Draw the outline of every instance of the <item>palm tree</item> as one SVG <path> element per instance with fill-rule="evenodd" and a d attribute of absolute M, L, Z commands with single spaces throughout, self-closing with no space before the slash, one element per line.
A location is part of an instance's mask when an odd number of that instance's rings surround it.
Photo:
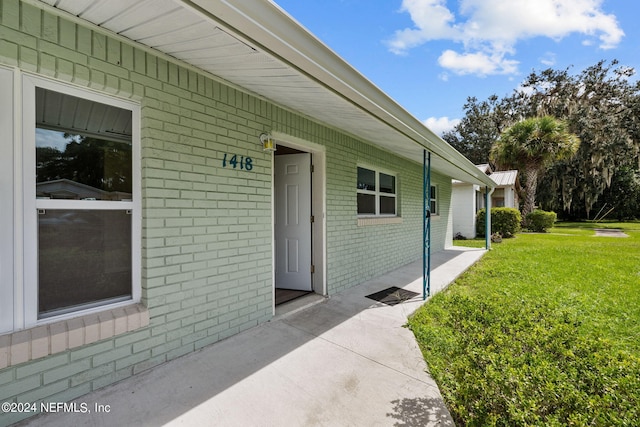
<path fill-rule="evenodd" d="M 522 170 L 525 175 L 525 200 L 522 212 L 523 219 L 534 210 L 538 178 L 545 168 L 555 162 L 573 157 L 580 146 L 580 139 L 574 134 L 569 132 L 565 122 L 550 116 L 545 116 L 526 119 L 517 123 L 506 129 L 494 143 L 491 148 L 490 159 L 500 167 L 510 167 Z"/>

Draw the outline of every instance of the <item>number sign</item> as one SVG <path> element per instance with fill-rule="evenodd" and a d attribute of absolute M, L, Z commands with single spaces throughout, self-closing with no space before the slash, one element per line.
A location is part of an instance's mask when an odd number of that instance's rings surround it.
<path fill-rule="evenodd" d="M 253 169 L 253 160 L 251 157 L 239 156 L 235 154 L 232 155 L 225 153 L 222 162 L 222 167 L 229 167 L 235 169 L 250 171 Z"/>

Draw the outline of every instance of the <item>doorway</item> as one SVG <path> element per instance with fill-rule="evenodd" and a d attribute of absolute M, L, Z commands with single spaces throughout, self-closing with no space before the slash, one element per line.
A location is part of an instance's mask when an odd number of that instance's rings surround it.
<path fill-rule="evenodd" d="M 278 140 L 277 150 L 274 154 L 273 204 L 274 208 L 274 306 L 281 304 L 311 293 L 325 294 L 324 273 L 324 207 L 323 168 L 318 168 L 318 163 L 323 166 L 323 153 L 295 143 L 286 143 Z"/>

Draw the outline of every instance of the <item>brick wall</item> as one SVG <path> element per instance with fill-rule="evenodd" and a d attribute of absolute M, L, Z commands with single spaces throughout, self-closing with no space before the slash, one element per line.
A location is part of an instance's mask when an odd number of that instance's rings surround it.
<path fill-rule="evenodd" d="M 148 310 L 149 326 L 17 365 L 0 365 L 0 401 L 62 401 L 74 398 L 217 341 L 268 320 L 272 314 L 271 191 L 271 158 L 258 146 L 258 135 L 266 130 L 279 131 L 326 147 L 327 283 L 331 294 L 421 257 L 422 166 L 404 160 L 227 85 L 207 75 L 91 27 L 80 25 L 18 0 L 3 0 L 0 4 L 0 64 L 139 102 L 141 106 L 142 196 L 142 303 Z M 358 226 L 356 211 L 356 166 L 359 162 L 398 173 L 400 223 Z M 449 209 L 450 180 L 434 174 L 433 180 L 439 187 L 440 216 L 433 219 L 433 250 L 443 249 Z M 221 166 L 225 154 L 253 158 L 253 168 L 250 172 Z M 0 424 L 17 421 L 17 414 L 0 414 Z"/>

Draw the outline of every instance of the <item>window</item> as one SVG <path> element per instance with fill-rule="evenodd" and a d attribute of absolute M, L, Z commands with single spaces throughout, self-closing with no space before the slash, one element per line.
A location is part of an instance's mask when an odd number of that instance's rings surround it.
<path fill-rule="evenodd" d="M 396 177 L 393 175 L 361 167 L 357 167 L 357 211 L 358 215 L 369 216 L 397 216 L 397 200 Z"/>
<path fill-rule="evenodd" d="M 437 187 L 435 186 L 431 186 L 430 189 L 430 209 L 431 215 L 437 215 L 439 214 L 438 210 L 437 195 Z"/>
<path fill-rule="evenodd" d="M 45 319 L 140 300 L 139 270 L 140 244 L 139 131 L 139 108 L 133 104 L 33 77 L 25 77 L 23 125 L 24 131 L 25 251 L 24 270 L 25 328 Z"/>

